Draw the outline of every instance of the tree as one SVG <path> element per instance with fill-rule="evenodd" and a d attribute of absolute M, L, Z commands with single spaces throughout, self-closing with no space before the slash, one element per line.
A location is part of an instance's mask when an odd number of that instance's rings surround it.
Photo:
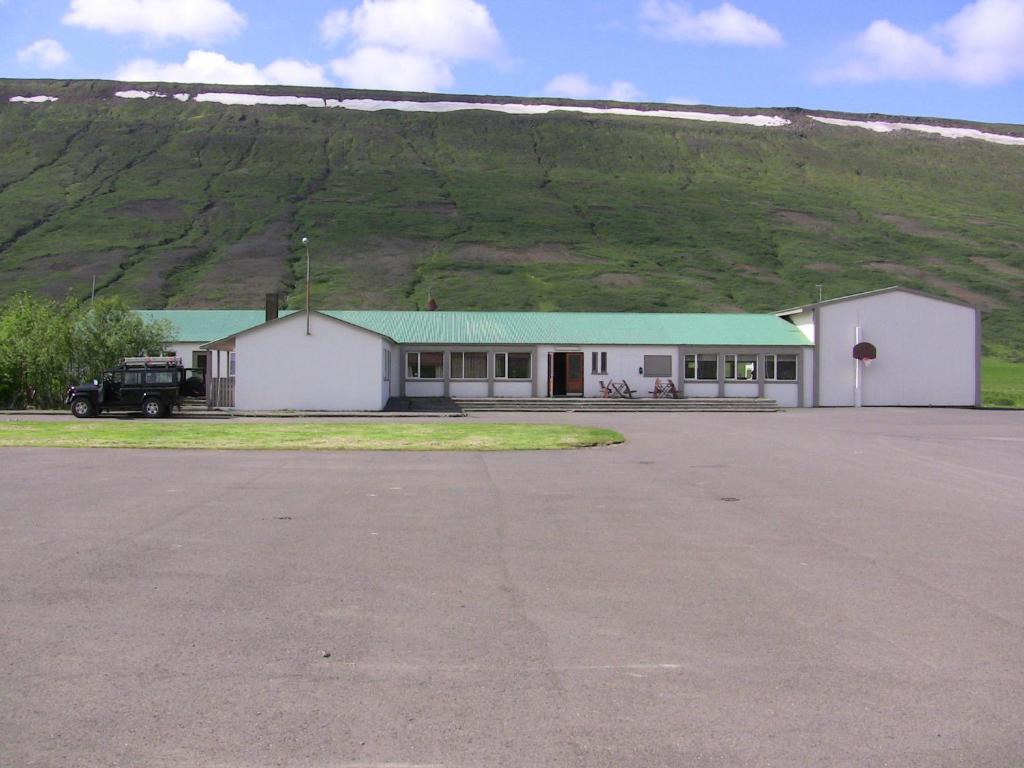
<path fill-rule="evenodd" d="M 114 366 L 122 357 L 160 353 L 165 343 L 173 338 L 173 327 L 167 322 L 146 322 L 119 298 L 99 299 L 86 305 L 70 297 L 62 303 L 22 293 L 0 307 L 0 404 L 13 408 L 36 407 L 40 408 L 61 406 L 67 385 L 96 378 L 106 368 Z"/>

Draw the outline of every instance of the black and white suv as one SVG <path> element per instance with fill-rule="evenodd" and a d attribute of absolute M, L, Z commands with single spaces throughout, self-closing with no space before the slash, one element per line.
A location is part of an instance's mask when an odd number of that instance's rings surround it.
<path fill-rule="evenodd" d="M 148 418 L 169 416 L 173 407 L 180 406 L 182 398 L 205 395 L 203 371 L 184 368 L 179 358 L 171 357 L 138 357 L 124 359 L 118 367 L 103 373 L 102 380 L 69 387 L 65 400 L 75 417 L 84 418 L 95 416 L 105 411 L 139 411 Z"/>

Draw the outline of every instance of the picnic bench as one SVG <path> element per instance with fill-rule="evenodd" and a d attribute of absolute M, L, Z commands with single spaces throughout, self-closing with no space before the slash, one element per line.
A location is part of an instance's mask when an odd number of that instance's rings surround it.
<path fill-rule="evenodd" d="M 625 379 L 618 382 L 614 381 L 609 381 L 606 386 L 605 381 L 599 381 L 602 397 L 607 398 L 615 398 L 632 399 L 633 395 L 636 394 L 636 390 L 631 389 Z"/>
<path fill-rule="evenodd" d="M 670 379 L 663 382 L 659 378 L 655 378 L 654 387 L 649 393 L 656 399 L 679 399 L 679 393 L 673 381 Z"/>

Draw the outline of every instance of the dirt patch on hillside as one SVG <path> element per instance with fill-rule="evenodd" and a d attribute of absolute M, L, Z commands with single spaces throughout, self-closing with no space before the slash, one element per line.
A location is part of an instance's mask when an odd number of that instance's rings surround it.
<path fill-rule="evenodd" d="M 949 232 L 930 227 L 921 222 L 901 215 L 893 214 L 881 214 L 880 218 L 904 234 L 917 237 L 946 239 L 953 238 L 960 239 L 959 236 Z"/>
<path fill-rule="evenodd" d="M 541 243 L 522 249 L 506 249 L 483 243 L 464 243 L 456 246 L 451 257 L 457 261 L 474 261 L 484 263 L 513 264 L 546 263 L 566 264 L 575 263 L 587 263 L 592 260 L 572 252 L 566 245 L 559 243 Z"/>
<path fill-rule="evenodd" d="M 645 281 L 638 276 L 626 273 L 602 273 L 593 278 L 594 283 L 601 286 L 617 288 L 636 287 L 643 285 Z"/>
<path fill-rule="evenodd" d="M 805 230 L 817 233 L 830 233 L 835 231 L 835 223 L 810 213 L 789 209 L 777 209 L 774 214 L 777 219 L 784 223 L 792 225 Z"/>
<path fill-rule="evenodd" d="M 912 279 L 953 298 L 987 311 L 1005 306 L 1000 302 L 991 297 L 966 288 L 950 280 L 933 275 L 918 268 L 905 265 L 882 262 L 872 262 L 865 265 L 869 268 L 893 275 Z"/>
<path fill-rule="evenodd" d="M 198 290 L 192 293 L 197 296 L 214 294 L 221 305 L 241 307 L 259 305 L 266 293 L 280 291 L 291 279 L 288 262 L 297 256 L 293 235 L 294 227 L 289 220 L 279 220 L 270 223 L 260 232 L 249 235 L 224 249 L 216 258 L 215 262 L 202 278 L 203 283 L 210 287 L 209 291 Z"/>
<path fill-rule="evenodd" d="M 156 221 L 177 221 L 185 218 L 184 206 L 180 200 L 170 199 L 145 199 L 141 200 L 134 200 L 107 210 L 109 214 L 143 218 Z"/>
<path fill-rule="evenodd" d="M 117 267 L 132 252 L 127 249 L 115 249 L 110 251 L 65 253 L 36 257 L 10 270 L 8 277 L 10 282 L 17 285 L 31 285 L 32 292 L 54 298 L 62 299 L 70 293 L 77 296 L 84 296 L 91 290 L 92 280 L 95 275 L 98 287 L 102 287 L 115 273 Z"/>
<path fill-rule="evenodd" d="M 146 306 L 154 306 L 153 301 L 169 296 L 173 293 L 173 287 L 170 280 L 173 274 L 179 270 L 185 268 L 200 258 L 202 252 L 198 247 L 173 249 L 156 253 L 144 252 L 141 261 L 126 272 L 122 282 L 129 284 L 145 299 L 153 299 Z"/>
<path fill-rule="evenodd" d="M 1024 279 L 1024 269 L 1005 263 L 993 258 L 987 257 L 974 256 L 969 258 L 971 262 L 979 265 L 996 274 L 1003 276 L 1019 279 Z"/>

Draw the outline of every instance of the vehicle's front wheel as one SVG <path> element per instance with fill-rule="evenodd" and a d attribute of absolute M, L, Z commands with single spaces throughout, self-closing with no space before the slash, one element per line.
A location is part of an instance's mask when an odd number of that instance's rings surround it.
<path fill-rule="evenodd" d="M 91 400 L 84 397 L 73 398 L 71 405 L 71 411 L 74 416 L 78 418 L 88 418 L 95 415 L 95 409 Z"/>
<path fill-rule="evenodd" d="M 147 418 L 158 418 L 164 416 L 165 407 L 163 403 L 159 398 L 149 397 L 144 400 L 142 404 L 142 413 Z"/>

